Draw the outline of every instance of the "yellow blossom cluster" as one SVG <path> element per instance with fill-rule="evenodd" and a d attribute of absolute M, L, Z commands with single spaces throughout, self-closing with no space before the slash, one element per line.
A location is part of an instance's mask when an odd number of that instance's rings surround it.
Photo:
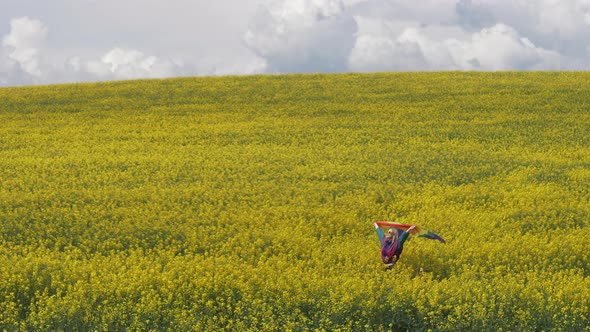
<path fill-rule="evenodd" d="M 203 331 L 440 331 L 444 330 L 509 331 L 590 331 L 590 85 L 590 74 L 577 72 L 396 73 L 186 78 L 4 88 L 0 92 L 0 331 L 62 330 Z M 396 267 L 384 272 L 373 222 L 379 219 L 415 224 L 445 237 L 447 244 L 411 236 Z"/>

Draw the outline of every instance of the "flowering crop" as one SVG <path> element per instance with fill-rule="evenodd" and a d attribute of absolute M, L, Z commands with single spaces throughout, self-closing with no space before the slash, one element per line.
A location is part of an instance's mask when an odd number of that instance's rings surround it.
<path fill-rule="evenodd" d="M 501 73 L 418 73 L 256 76 L 152 80 L 10 88 L 0 88 L 0 330 L 366 330 L 370 331 L 435 330 L 590 330 L 590 242 L 587 235 L 590 216 L 590 74 L 573 72 Z M 446 238 L 446 245 L 413 237 L 406 245 L 400 261 L 392 271 L 382 271 L 378 240 L 371 223 L 380 219 L 420 225 Z"/>

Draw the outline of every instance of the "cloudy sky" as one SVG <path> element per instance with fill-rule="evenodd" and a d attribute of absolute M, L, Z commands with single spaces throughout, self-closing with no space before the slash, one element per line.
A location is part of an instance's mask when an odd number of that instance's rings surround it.
<path fill-rule="evenodd" d="M 247 0 L 0 0 L 0 86 L 183 76 L 263 74 L 272 73 L 467 70 L 589 70 L 590 64 L 590 0 Z"/>

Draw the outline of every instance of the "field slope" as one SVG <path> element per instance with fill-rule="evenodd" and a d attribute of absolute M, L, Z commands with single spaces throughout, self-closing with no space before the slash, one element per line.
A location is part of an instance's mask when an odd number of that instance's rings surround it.
<path fill-rule="evenodd" d="M 590 73 L 562 72 L 504 73 L 417 73 L 256 76 L 152 80 L 10 88 L 0 88 L 0 330 L 335 330 L 547 330 L 590 331 L 590 303 Z M 385 273 L 381 266 L 378 240 L 372 224 L 376 219 L 418 224 L 445 237 L 447 244 L 411 237 L 396 268 Z"/>

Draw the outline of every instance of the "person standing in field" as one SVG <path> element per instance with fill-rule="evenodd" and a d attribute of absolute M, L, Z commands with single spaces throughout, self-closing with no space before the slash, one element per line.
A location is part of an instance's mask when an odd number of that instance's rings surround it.
<path fill-rule="evenodd" d="M 381 242 L 381 257 L 384 264 L 386 264 L 386 270 L 391 269 L 399 259 L 400 256 L 403 250 L 403 246 L 404 242 L 408 239 L 411 230 L 413 230 L 416 226 L 412 226 L 405 231 L 401 231 L 394 227 L 389 227 L 386 235 L 383 231 L 376 222 L 374 225 L 376 229 L 378 235 Z"/>

